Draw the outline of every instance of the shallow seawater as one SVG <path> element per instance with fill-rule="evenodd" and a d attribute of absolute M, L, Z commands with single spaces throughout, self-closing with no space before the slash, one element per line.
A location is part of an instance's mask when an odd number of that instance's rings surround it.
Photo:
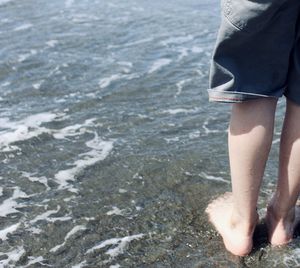
<path fill-rule="evenodd" d="M 272 248 L 267 244 L 263 224 L 257 229 L 254 252 L 248 258 L 235 258 L 225 251 L 220 238 L 207 221 L 203 210 L 212 198 L 230 189 L 227 153 L 227 129 L 230 111 L 230 105 L 208 103 L 206 92 L 210 59 L 220 18 L 219 2 L 215 0 L 159 1 L 113 0 L 109 1 L 91 0 L 42 1 L 0 0 L 0 156 L 1 162 L 0 185 L 0 267 L 205 267 L 300 267 L 299 238 L 285 248 Z M 284 109 L 284 101 L 278 105 L 274 142 L 266 172 L 259 202 L 259 211 L 261 215 L 274 187 L 277 170 L 278 140 Z"/>

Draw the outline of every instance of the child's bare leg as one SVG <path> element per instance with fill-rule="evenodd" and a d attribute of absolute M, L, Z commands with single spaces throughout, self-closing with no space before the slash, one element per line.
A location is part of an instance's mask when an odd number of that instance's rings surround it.
<path fill-rule="evenodd" d="M 227 194 L 213 201 L 206 210 L 209 215 L 210 220 L 216 228 L 223 238 L 225 246 L 229 251 L 236 255 L 242 256 L 247 255 L 251 251 L 253 243 L 252 238 L 254 229 L 258 219 L 256 208 L 261 181 L 272 142 L 274 123 L 274 117 L 277 99 L 267 99 L 253 100 L 233 105 L 229 131 L 228 135 L 229 153 L 232 183 L 232 194 Z"/>
<path fill-rule="evenodd" d="M 267 218 L 266 217 L 269 233 L 269 240 L 274 245 L 280 245 L 288 243 L 292 239 L 294 231 L 295 225 L 299 222 L 300 214 L 299 208 L 294 208 L 300 192 L 300 126 L 299 122 L 300 114 L 300 106 L 295 104 L 291 101 L 287 101 L 287 106 L 285 118 L 281 136 L 280 150 L 280 154 L 279 177 L 276 191 L 268 207 Z"/>

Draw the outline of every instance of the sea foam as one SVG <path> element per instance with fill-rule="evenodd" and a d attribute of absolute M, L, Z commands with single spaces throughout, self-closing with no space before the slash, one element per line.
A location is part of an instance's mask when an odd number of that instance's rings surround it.
<path fill-rule="evenodd" d="M 93 149 L 85 153 L 79 154 L 80 159 L 76 160 L 73 164 L 69 164 L 75 166 L 69 169 L 61 170 L 55 174 L 55 180 L 59 185 L 58 189 L 67 189 L 72 192 L 78 192 L 78 190 L 71 186 L 68 181 L 74 181 L 77 174 L 81 171 L 87 167 L 92 165 L 99 161 L 105 159 L 112 149 L 114 140 L 105 141 L 100 138 L 95 131 L 93 140 L 91 140 L 86 142 L 86 146 Z"/>

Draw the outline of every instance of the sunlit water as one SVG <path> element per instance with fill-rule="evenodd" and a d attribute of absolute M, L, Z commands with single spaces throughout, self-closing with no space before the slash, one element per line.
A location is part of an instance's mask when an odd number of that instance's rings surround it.
<path fill-rule="evenodd" d="M 230 105 L 208 103 L 206 92 L 210 59 L 220 18 L 219 2 L 215 0 L 160 1 L 132 0 L 123 1 L 119 0 L 103 1 L 92 0 L 42 1 L 0 0 L 0 155 L 1 159 L 0 192 L 0 267 L 11 267 L 235 267 L 300 267 L 299 239 L 282 249 L 270 249 L 263 232 L 257 234 L 257 244 L 252 256 L 242 259 L 233 258 L 225 251 L 220 238 L 207 221 L 204 208 L 213 197 L 230 189 L 226 138 Z M 263 215 L 265 205 L 273 189 L 277 171 L 278 139 L 285 103 L 281 100 L 278 110 L 274 143 L 264 180 L 258 211 Z"/>

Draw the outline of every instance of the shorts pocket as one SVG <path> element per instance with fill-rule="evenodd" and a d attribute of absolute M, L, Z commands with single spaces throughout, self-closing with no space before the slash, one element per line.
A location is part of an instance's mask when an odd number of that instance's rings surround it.
<path fill-rule="evenodd" d="M 246 32 L 253 32 L 258 31 L 264 27 L 275 15 L 278 10 L 282 4 L 289 0 L 221 0 L 222 9 L 223 13 L 228 20 L 237 28 Z"/>

